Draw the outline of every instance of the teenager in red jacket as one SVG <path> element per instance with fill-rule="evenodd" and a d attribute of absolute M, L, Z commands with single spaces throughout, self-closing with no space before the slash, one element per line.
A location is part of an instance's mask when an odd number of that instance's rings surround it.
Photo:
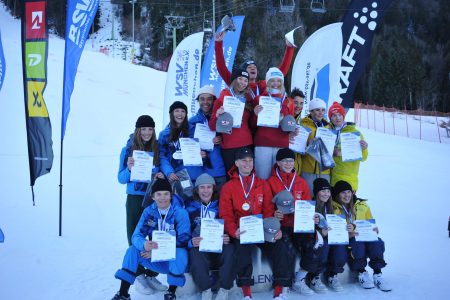
<path fill-rule="evenodd" d="M 218 32 L 215 36 L 215 53 L 217 70 L 224 81 L 228 86 L 231 82 L 231 72 L 227 69 L 223 53 L 223 40 L 225 36 L 226 32 Z M 251 89 L 252 95 L 252 99 L 261 94 L 265 91 L 266 87 L 266 80 L 257 80 L 258 71 L 255 61 L 251 60 L 246 60 L 239 66 L 250 74 L 249 83 Z M 286 40 L 286 49 L 281 63 L 279 68 L 282 72 L 285 77 L 289 70 L 292 60 L 294 52 L 294 46 Z"/>
<path fill-rule="evenodd" d="M 321 281 L 318 275 L 320 274 L 322 248 L 316 244 L 316 233 L 294 233 L 294 214 L 283 214 L 278 208 L 275 212 L 275 217 L 279 218 L 281 222 L 283 235 L 283 241 L 290 246 L 289 249 L 293 248 L 300 252 L 300 272 L 297 273 L 297 279 L 294 284 L 293 289 L 303 294 L 310 294 L 314 292 L 306 285 L 309 284 L 311 288 L 317 292 L 324 292 L 327 290 Z M 300 200 L 311 200 L 311 194 L 307 182 L 297 174 L 294 167 L 295 159 L 295 154 L 291 149 L 283 148 L 278 151 L 276 158 L 277 162 L 268 181 L 273 194 L 275 195 L 282 191 L 286 190 L 290 191 L 295 201 Z M 291 266 L 290 272 L 294 272 L 295 264 L 296 251 L 289 251 L 290 266 Z M 315 219 L 316 226 L 320 222 L 318 215 Z"/>
<path fill-rule="evenodd" d="M 241 120 L 233 120 L 234 125 L 240 124 L 240 128 L 233 128 L 231 134 L 222 133 L 222 147 L 221 151 L 226 171 L 228 172 L 234 165 L 234 160 L 237 149 L 253 145 L 252 133 L 249 126 L 249 121 L 252 111 L 251 99 L 248 94 L 249 90 L 248 85 L 249 74 L 245 70 L 239 69 L 234 69 L 233 71 L 231 83 L 228 87 L 222 90 L 218 99 L 214 103 L 212 113 L 208 123 L 211 130 L 216 132 L 216 123 L 219 116 L 225 112 L 223 105 L 225 97 L 229 96 L 234 97 L 245 103 L 245 107 L 242 118 Z"/>
<path fill-rule="evenodd" d="M 266 181 L 261 179 L 256 176 L 253 168 L 253 153 L 251 149 L 247 148 L 243 148 L 236 153 L 235 167 L 229 171 L 231 179 L 222 187 L 219 204 L 219 217 L 224 220 L 225 233 L 229 235 L 235 248 L 235 265 L 237 276 L 236 284 L 243 289 L 244 299 L 252 299 L 251 295 L 250 286 L 254 284 L 252 259 L 252 249 L 255 244 L 241 244 L 240 241 L 241 236 L 246 235 L 245 231 L 241 232 L 239 226 L 241 217 L 260 214 L 265 218 L 273 217 L 274 213 L 274 206 L 272 202 L 272 194 L 269 186 Z M 281 240 L 283 234 L 279 230 L 275 237 L 275 243 L 270 243 L 256 244 L 261 246 L 264 250 L 268 252 L 268 256 L 271 261 L 273 275 L 274 295 L 274 299 L 283 299 L 282 290 L 283 286 L 291 286 L 292 277 L 289 271 L 289 261 L 284 243 Z"/>
<path fill-rule="evenodd" d="M 269 97 L 279 102 L 281 108 L 279 118 L 281 119 L 289 115 L 294 116 L 294 103 L 291 98 L 287 97 L 284 86 L 284 77 L 282 72 L 277 68 L 271 67 L 266 74 L 267 90 L 261 95 L 256 97 L 254 103 L 254 113 L 251 118 L 251 125 L 257 129 L 254 137 L 255 155 L 255 163 L 257 176 L 263 179 L 268 179 L 271 175 L 272 167 L 277 162 L 275 158 L 279 149 L 288 147 L 290 134 L 287 132 L 282 131 L 280 126 L 276 127 L 256 126 L 259 113 L 263 110 L 263 106 L 259 105 L 261 97 Z"/>

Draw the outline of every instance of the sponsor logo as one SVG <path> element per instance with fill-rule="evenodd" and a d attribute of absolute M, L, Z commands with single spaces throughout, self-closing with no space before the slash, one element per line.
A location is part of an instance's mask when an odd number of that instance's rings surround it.
<path fill-rule="evenodd" d="M 80 48 L 84 47 L 85 38 L 81 39 L 81 37 L 86 37 L 89 29 L 88 26 L 89 21 L 93 19 L 94 15 L 94 8 L 98 4 L 98 0 L 78 0 L 73 11 L 70 19 L 71 23 L 68 30 L 68 38 L 75 44 Z"/>
<path fill-rule="evenodd" d="M 48 117 L 48 113 L 43 97 L 43 93 L 45 86 L 45 82 L 29 81 L 27 83 L 27 91 L 28 95 L 27 100 L 28 113 L 29 117 Z"/>

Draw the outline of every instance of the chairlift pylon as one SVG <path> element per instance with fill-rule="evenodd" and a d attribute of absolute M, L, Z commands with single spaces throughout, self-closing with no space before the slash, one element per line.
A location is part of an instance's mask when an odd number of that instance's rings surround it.
<path fill-rule="evenodd" d="M 311 0 L 310 8 L 312 12 L 317 13 L 326 13 L 325 0 Z"/>
<path fill-rule="evenodd" d="M 292 13 L 294 12 L 295 4 L 294 0 L 280 0 L 280 12 L 287 13 Z"/>

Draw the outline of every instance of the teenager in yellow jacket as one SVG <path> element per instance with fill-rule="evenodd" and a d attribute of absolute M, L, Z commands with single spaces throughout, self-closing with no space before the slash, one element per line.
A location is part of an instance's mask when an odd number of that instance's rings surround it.
<path fill-rule="evenodd" d="M 345 122 L 345 117 L 346 113 L 344 107 L 335 101 L 329 109 L 328 114 L 330 121 L 330 128 L 336 130 L 338 135 L 333 156 L 335 162 L 335 166 L 331 171 L 331 185 L 334 186 L 336 182 L 343 180 L 351 184 L 355 192 L 358 188 L 358 177 L 360 161 L 361 160 L 342 162 L 341 141 L 340 137 L 342 133 L 354 133 L 360 135 L 360 144 L 362 151 L 362 161 L 366 161 L 368 154 L 368 144 L 364 139 L 362 134 L 356 127 L 354 123 L 349 122 Z"/>
<path fill-rule="evenodd" d="M 308 138 L 308 145 L 315 138 L 316 132 L 318 127 L 326 127 L 330 124 L 324 119 L 325 113 L 326 105 L 324 101 L 318 98 L 314 98 L 309 103 L 309 114 L 300 121 L 303 127 L 309 128 L 311 132 Z M 308 154 L 303 154 L 301 162 L 301 177 L 307 181 L 309 189 L 313 191 L 313 181 L 317 178 L 325 178 L 329 183 L 330 179 L 330 170 L 325 170 L 321 172 L 319 164 L 313 157 Z"/>
<path fill-rule="evenodd" d="M 385 243 L 379 238 L 375 241 L 368 242 L 360 241 L 356 241 L 355 237 L 358 233 L 355 224 L 355 220 L 369 220 L 373 218 L 370 208 L 366 200 L 357 198 L 353 192 L 352 186 L 347 181 L 338 181 L 333 188 L 333 199 L 332 203 L 334 211 L 334 214 L 345 215 L 347 222 L 352 230 L 349 231 L 349 243 L 350 253 L 347 254 L 347 261 L 351 270 L 359 272 L 358 279 L 361 286 L 366 289 L 370 289 L 376 287 L 383 291 L 393 290 L 382 274 L 381 269 L 385 267 L 386 263 L 384 259 Z M 367 258 L 369 260 L 368 266 L 373 269 L 373 279 L 369 274 L 365 269 L 367 265 Z M 346 259 L 338 259 L 337 261 L 341 263 Z M 372 229 L 378 233 L 378 227 Z"/>

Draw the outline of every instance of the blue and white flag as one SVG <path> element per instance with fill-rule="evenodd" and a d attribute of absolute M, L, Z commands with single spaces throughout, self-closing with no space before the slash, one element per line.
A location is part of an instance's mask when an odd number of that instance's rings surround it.
<path fill-rule="evenodd" d="M 176 101 L 180 101 L 184 103 L 188 109 L 187 113 L 189 118 L 196 113 L 198 109 L 198 103 L 196 100 L 196 96 L 200 86 L 201 57 L 203 46 L 203 32 L 199 32 L 190 35 L 181 41 L 179 45 L 176 48 L 170 60 L 166 81 L 163 118 L 163 128 L 169 121 L 169 108 L 172 103 Z"/>
<path fill-rule="evenodd" d="M 65 134 L 67 120 L 70 109 L 70 98 L 74 88 L 75 78 L 80 58 L 90 29 L 99 5 L 99 0 L 68 0 L 66 20 L 65 45 L 64 70 L 63 89 L 62 119 L 61 124 L 61 139 L 63 139 Z"/>
<path fill-rule="evenodd" d="M 0 32 L 0 90 L 1 90 L 4 80 L 5 77 L 6 67 L 5 59 L 2 46 L 1 34 L 1 30 Z"/>
<path fill-rule="evenodd" d="M 216 64 L 215 51 L 214 47 L 215 41 L 215 37 L 214 34 L 210 43 L 204 58 L 203 65 L 201 73 L 201 86 L 208 85 L 213 85 L 217 96 L 219 95 L 221 90 L 226 86 L 225 82 L 223 81 L 218 72 Z M 244 19 L 244 16 L 234 16 L 233 19 L 236 29 L 234 32 L 228 32 L 225 36 L 223 43 L 225 63 L 229 70 L 232 70 L 233 65 L 236 54 L 241 32 Z M 217 31 L 220 32 L 222 25 L 220 25 Z"/>
<path fill-rule="evenodd" d="M 349 6 L 342 22 L 330 24 L 319 29 L 315 32 L 304 42 L 297 55 L 293 66 L 291 88 L 297 87 L 305 93 L 305 103 L 302 116 L 308 113 L 308 106 L 310 99 L 319 98 L 325 101 L 328 108 L 335 100 L 345 107 L 353 107 L 353 93 L 358 82 L 370 57 L 371 44 L 375 31 L 383 16 L 384 12 L 392 0 L 353 0 Z"/>

